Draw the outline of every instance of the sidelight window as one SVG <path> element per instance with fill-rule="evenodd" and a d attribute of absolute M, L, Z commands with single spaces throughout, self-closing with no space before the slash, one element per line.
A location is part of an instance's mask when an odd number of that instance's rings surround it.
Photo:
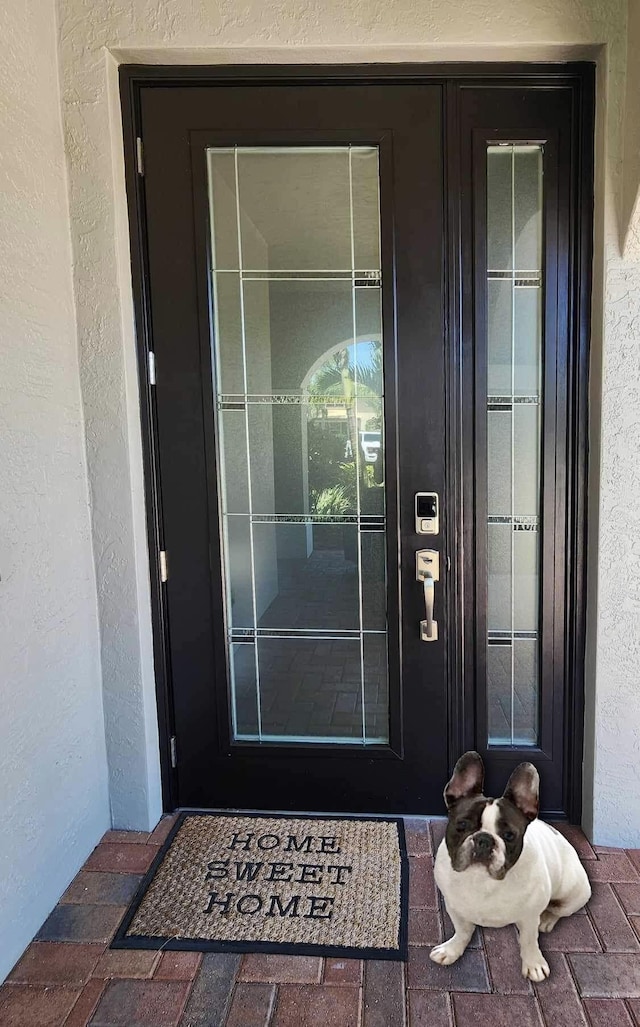
<path fill-rule="evenodd" d="M 541 457 L 542 393 L 542 304 L 543 284 L 542 195 L 542 146 L 504 143 L 487 148 L 487 515 L 487 687 L 489 744 L 524 746 L 538 744 L 540 621 Z"/>

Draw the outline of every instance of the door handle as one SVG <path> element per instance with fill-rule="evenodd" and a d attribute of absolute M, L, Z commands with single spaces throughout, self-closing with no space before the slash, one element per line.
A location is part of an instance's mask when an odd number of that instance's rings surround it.
<path fill-rule="evenodd" d="M 437 623 L 433 618 L 434 607 L 435 581 L 431 575 L 427 574 L 423 580 L 426 619 L 420 622 L 420 636 L 422 641 L 433 641 L 437 640 Z"/>
<path fill-rule="evenodd" d="M 416 577 L 418 581 L 422 582 L 425 602 L 425 619 L 420 622 L 420 639 L 427 642 L 437 641 L 438 637 L 437 622 L 433 619 L 435 592 L 435 582 L 439 580 L 439 553 L 434 550 L 421 550 L 416 553 Z"/>

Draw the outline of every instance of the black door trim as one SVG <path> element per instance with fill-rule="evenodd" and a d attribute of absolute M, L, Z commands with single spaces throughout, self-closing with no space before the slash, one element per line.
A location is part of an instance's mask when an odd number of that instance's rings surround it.
<path fill-rule="evenodd" d="M 453 685 L 463 681 L 464 653 L 455 628 L 462 615 L 462 547 L 455 548 L 455 538 L 463 538 L 461 465 L 459 457 L 461 393 L 460 366 L 461 329 L 460 288 L 461 251 L 460 246 L 458 101 L 461 87 L 504 86 L 508 88 L 564 87 L 571 89 L 576 129 L 573 210 L 577 214 L 571 257 L 574 274 L 570 304 L 573 345 L 571 354 L 567 459 L 569 467 L 567 504 L 574 527 L 566 556 L 568 572 L 565 617 L 567 643 L 565 649 L 565 717 L 564 804 L 550 813 L 581 821 L 586 587 L 585 582 L 588 438 L 588 382 L 593 214 L 593 140 L 595 93 L 595 65 L 588 62 L 544 64 L 514 63 L 463 63 L 421 64 L 188 66 L 122 65 L 119 70 L 137 347 L 147 527 L 149 547 L 153 637 L 164 810 L 171 811 L 177 806 L 176 779 L 171 757 L 174 730 L 167 617 L 157 555 L 164 547 L 162 517 L 159 494 L 156 419 L 148 369 L 151 334 L 151 313 L 148 294 L 144 181 L 137 168 L 141 89 L 152 86 L 232 84 L 267 85 L 363 83 L 441 83 L 445 90 L 445 144 L 448 189 L 446 199 L 448 294 L 445 298 L 448 323 L 449 379 L 447 385 L 447 414 L 449 505 L 447 548 L 452 557 L 448 594 L 451 643 L 448 664 L 450 726 L 448 743 L 450 764 L 463 749 L 474 744 L 475 710 L 468 679 L 462 688 Z"/>

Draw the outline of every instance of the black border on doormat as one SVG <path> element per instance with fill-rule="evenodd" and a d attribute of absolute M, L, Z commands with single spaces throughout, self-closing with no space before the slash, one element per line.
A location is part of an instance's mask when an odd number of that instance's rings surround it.
<path fill-rule="evenodd" d="M 270 813 L 266 811 L 216 810 L 187 810 L 180 813 L 149 869 L 142 879 L 131 903 L 110 944 L 111 949 L 145 949 L 150 950 L 255 953 L 291 955 L 308 955 L 401 961 L 407 962 L 408 948 L 409 866 L 403 817 L 356 815 L 326 815 L 319 813 Z M 286 820 L 296 819 L 338 821 L 376 821 L 396 824 L 401 862 L 400 901 L 400 918 L 397 948 L 391 949 L 252 941 L 221 941 L 193 938 L 167 938 L 135 935 L 127 936 L 127 931 L 155 875 L 178 831 L 186 819 L 192 816 L 217 816 L 280 819 Z"/>

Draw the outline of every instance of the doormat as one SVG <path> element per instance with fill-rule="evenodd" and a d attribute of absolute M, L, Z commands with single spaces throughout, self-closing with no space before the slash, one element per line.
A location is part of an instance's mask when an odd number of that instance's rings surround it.
<path fill-rule="evenodd" d="M 332 817 L 192 812 L 181 814 L 141 885 L 112 942 L 111 948 L 130 948 L 302 954 L 402 960 L 407 958 L 408 864 L 402 818 Z"/>

